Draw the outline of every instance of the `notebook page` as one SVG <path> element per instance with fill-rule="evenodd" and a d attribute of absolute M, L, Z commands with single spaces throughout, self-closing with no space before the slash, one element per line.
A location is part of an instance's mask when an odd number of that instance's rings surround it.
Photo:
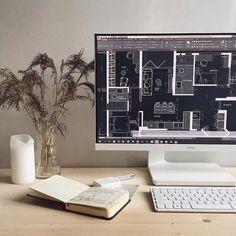
<path fill-rule="evenodd" d="M 45 180 L 39 182 L 31 186 L 30 185 L 30 189 L 40 192 L 49 196 L 57 199 L 63 202 L 67 202 L 72 198 L 76 196 L 86 190 L 90 188 L 90 187 L 86 185 L 70 179 L 57 175 L 55 175 Z"/>
<path fill-rule="evenodd" d="M 119 201 L 127 198 L 127 201 L 129 195 L 128 191 L 121 189 L 115 189 L 100 187 L 91 187 L 91 188 L 76 196 L 69 201 L 69 203 L 74 204 L 78 204 L 96 207 L 101 207 L 106 208 L 108 209 L 113 207 L 118 204 L 119 204 Z"/>

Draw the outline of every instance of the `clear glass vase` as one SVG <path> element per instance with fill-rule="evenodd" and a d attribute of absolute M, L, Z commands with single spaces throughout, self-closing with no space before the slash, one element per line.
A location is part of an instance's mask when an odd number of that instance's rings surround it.
<path fill-rule="evenodd" d="M 36 177 L 39 178 L 46 178 L 50 177 L 54 175 L 57 175 L 61 173 L 61 169 L 60 162 L 56 156 L 56 152 L 55 137 L 54 130 L 52 127 L 48 127 L 44 125 L 45 126 L 41 127 L 39 131 L 37 136 L 38 136 L 36 152 L 36 158 L 38 162 L 36 169 Z"/>

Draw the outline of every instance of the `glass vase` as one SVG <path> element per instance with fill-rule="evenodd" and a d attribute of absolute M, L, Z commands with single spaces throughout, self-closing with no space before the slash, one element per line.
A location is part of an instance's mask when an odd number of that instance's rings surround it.
<path fill-rule="evenodd" d="M 51 127 L 44 126 L 38 131 L 40 131 L 37 136 L 38 136 L 36 152 L 36 157 L 38 161 L 38 163 L 36 169 L 36 177 L 41 179 L 50 177 L 54 175 L 59 175 L 61 172 L 61 168 L 59 160 L 56 157 L 56 150 L 54 129 Z"/>

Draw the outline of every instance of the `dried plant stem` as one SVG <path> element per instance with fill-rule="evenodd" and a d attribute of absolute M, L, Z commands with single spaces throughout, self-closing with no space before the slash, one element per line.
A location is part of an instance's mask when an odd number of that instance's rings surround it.
<path fill-rule="evenodd" d="M 51 132 L 51 128 L 50 128 L 45 124 L 44 124 L 39 135 L 41 136 L 39 138 L 42 144 L 40 153 L 41 159 L 40 157 L 41 161 L 45 164 L 42 165 L 44 169 L 45 172 L 49 172 L 51 169 L 53 165 L 54 157 L 54 132 Z"/>
<path fill-rule="evenodd" d="M 21 101 L 25 110 L 33 122 L 34 125 L 38 133 L 38 121 L 34 114 L 34 112 L 32 108 L 33 107 L 27 106 L 27 102 L 24 101 L 24 98 L 21 98 Z"/>

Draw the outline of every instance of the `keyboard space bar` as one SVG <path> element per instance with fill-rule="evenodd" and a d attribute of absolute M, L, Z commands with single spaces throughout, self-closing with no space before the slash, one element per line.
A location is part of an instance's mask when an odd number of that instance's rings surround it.
<path fill-rule="evenodd" d="M 232 207 L 229 205 L 203 205 L 197 204 L 193 204 L 191 205 L 192 209 L 207 210 L 232 210 Z"/>

